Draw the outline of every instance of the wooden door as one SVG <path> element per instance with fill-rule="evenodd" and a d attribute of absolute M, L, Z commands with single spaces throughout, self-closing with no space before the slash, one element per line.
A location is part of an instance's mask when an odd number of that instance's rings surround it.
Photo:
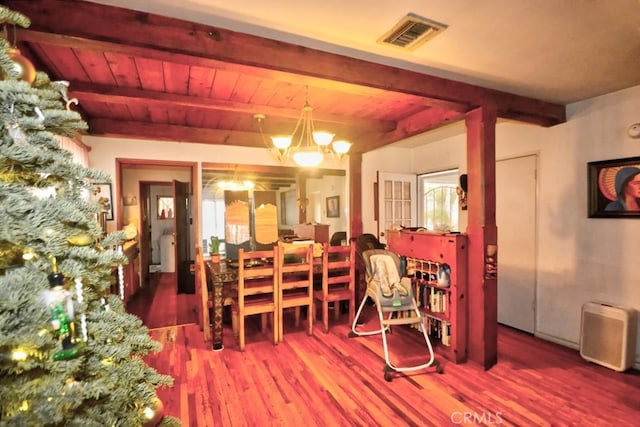
<path fill-rule="evenodd" d="M 144 287 L 149 284 L 149 267 L 151 263 L 151 237 L 150 208 L 150 188 L 149 184 L 143 183 L 139 183 L 140 199 L 140 219 L 141 217 L 139 242 L 140 250 L 140 259 L 141 281 Z"/>
<path fill-rule="evenodd" d="M 381 243 L 386 243 L 386 231 L 393 225 L 400 225 L 406 227 L 413 227 L 417 224 L 416 193 L 417 177 L 413 174 L 403 174 L 382 172 L 378 171 L 377 177 L 378 187 L 378 238 Z"/>
<path fill-rule="evenodd" d="M 195 286 L 194 275 L 191 270 L 191 261 L 189 257 L 190 252 L 189 247 L 190 242 L 189 235 L 189 183 L 173 180 L 174 208 L 175 252 L 175 257 L 177 265 L 178 277 L 178 293 L 195 293 Z"/>
<path fill-rule="evenodd" d="M 536 279 L 536 244 L 537 156 L 531 155 L 496 162 L 496 221 L 498 228 L 498 322 L 531 333 L 535 331 Z"/>

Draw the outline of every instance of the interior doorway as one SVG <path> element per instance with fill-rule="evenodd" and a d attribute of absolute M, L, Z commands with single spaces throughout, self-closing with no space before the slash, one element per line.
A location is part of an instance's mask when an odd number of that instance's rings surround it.
<path fill-rule="evenodd" d="M 134 313 L 144 320 L 153 319 L 153 327 L 173 326 L 182 319 L 195 308 L 195 276 L 192 265 L 195 252 L 195 230 L 199 223 L 199 195 L 198 186 L 194 184 L 197 178 L 197 164 L 189 162 L 177 162 L 117 159 L 117 202 L 123 201 L 118 212 L 118 228 L 122 228 L 125 224 L 134 224 L 138 230 L 138 241 L 140 252 L 140 288 L 138 299 L 148 299 L 142 303 L 138 302 L 136 308 L 147 311 Z M 162 301 L 153 302 L 158 292 L 162 294 Z M 138 203 L 131 203 L 134 199 Z"/>

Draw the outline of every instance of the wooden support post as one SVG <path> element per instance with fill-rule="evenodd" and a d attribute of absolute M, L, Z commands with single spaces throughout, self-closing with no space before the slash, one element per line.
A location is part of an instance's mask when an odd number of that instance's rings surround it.
<path fill-rule="evenodd" d="M 497 273 L 494 269 L 497 265 L 497 253 L 492 256 L 491 263 L 487 263 L 488 254 L 497 249 L 496 205 L 495 188 L 495 136 L 496 112 L 495 108 L 484 106 L 468 113 L 466 117 L 467 136 L 468 210 L 468 224 L 467 229 L 469 250 L 468 269 L 468 359 L 481 365 L 487 370 L 497 362 Z"/>
<path fill-rule="evenodd" d="M 350 196 L 349 201 L 350 223 L 350 238 L 362 235 L 363 230 L 362 213 L 362 153 L 357 152 L 349 155 L 349 190 Z"/>
<path fill-rule="evenodd" d="M 306 187 L 307 175 L 303 172 L 298 172 L 296 176 L 297 197 L 298 215 L 298 224 L 307 224 L 307 213 L 308 203 Z"/>

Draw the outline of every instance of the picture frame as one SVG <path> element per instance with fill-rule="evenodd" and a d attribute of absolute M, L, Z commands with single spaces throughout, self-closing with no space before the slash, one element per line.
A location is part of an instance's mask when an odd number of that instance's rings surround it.
<path fill-rule="evenodd" d="M 95 188 L 91 199 L 101 204 L 101 212 L 106 213 L 106 220 L 110 221 L 114 219 L 113 204 L 111 183 L 97 183 L 93 185 Z"/>
<path fill-rule="evenodd" d="M 332 196 L 326 198 L 326 209 L 327 217 L 330 218 L 336 218 L 340 217 L 340 207 L 339 196 Z"/>
<path fill-rule="evenodd" d="M 593 218 L 640 218 L 640 156 L 635 157 L 588 162 L 588 217 Z"/>
<path fill-rule="evenodd" d="M 157 198 L 157 211 L 156 213 L 157 219 L 173 219 L 174 215 L 174 200 L 172 196 L 158 195 Z"/>

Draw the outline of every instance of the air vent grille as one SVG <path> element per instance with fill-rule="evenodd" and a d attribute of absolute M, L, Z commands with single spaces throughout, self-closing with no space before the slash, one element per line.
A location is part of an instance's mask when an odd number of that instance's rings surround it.
<path fill-rule="evenodd" d="M 429 39 L 446 29 L 446 25 L 419 16 L 411 13 L 404 17 L 388 32 L 378 39 L 378 43 L 381 43 L 404 49 L 411 50 L 415 49 Z"/>

